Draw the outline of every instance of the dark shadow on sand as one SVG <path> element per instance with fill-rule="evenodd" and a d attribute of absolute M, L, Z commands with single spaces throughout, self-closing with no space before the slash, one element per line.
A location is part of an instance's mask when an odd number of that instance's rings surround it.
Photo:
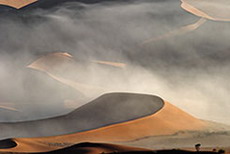
<path fill-rule="evenodd" d="M 15 142 L 11 139 L 6 139 L 4 140 L 0 140 L 0 149 L 6 149 L 13 148 L 17 146 L 17 143 Z"/>

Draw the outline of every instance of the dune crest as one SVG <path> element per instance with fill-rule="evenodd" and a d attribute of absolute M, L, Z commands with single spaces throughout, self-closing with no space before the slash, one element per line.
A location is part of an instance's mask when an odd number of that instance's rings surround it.
<path fill-rule="evenodd" d="M 230 1 L 228 0 L 181 0 L 182 4 L 181 5 L 182 8 L 191 13 L 197 16 L 208 19 L 216 21 L 230 21 Z"/>
<path fill-rule="evenodd" d="M 33 3 L 39 1 L 37 0 L 0 0 L 0 5 L 4 5 L 9 6 L 14 8 L 19 9 Z"/>

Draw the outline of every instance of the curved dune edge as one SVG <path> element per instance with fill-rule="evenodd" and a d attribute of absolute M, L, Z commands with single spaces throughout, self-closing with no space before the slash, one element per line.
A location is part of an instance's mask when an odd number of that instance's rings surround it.
<path fill-rule="evenodd" d="M 14 8 L 19 9 L 33 3 L 39 1 L 37 0 L 0 0 L 0 5 L 2 5 L 9 6 Z"/>
<path fill-rule="evenodd" d="M 69 68 L 69 70 L 72 70 L 73 68 L 77 68 L 76 64 L 74 60 L 70 54 L 65 52 L 57 52 L 53 53 L 50 53 L 39 58 L 29 65 L 27 66 L 28 68 L 44 72 L 52 78 L 58 81 L 75 89 L 85 94 L 86 93 L 90 90 L 91 91 L 97 90 L 98 91 L 103 91 L 103 89 L 102 87 L 94 86 L 78 82 L 74 80 L 67 79 L 61 75 L 60 76 L 60 72 L 64 73 L 63 72 L 64 67 L 66 67 L 65 69 Z"/>
<path fill-rule="evenodd" d="M 85 94 L 89 92 L 96 91 L 105 92 L 104 88 L 99 85 L 93 85 L 86 83 L 82 83 L 75 78 L 70 78 L 72 79 L 66 78 L 66 76 L 62 74 L 67 70 L 73 70 L 77 71 L 73 74 L 75 75 L 80 75 L 76 73 L 79 69 L 82 69 L 83 65 L 93 65 L 98 64 L 110 67 L 112 66 L 113 67 L 123 69 L 127 66 L 125 65 L 127 64 L 108 61 L 98 61 L 96 60 L 92 61 L 88 61 L 88 63 L 84 64 L 77 63 L 77 62 L 73 57 L 73 56 L 66 52 L 54 52 L 43 56 L 39 58 L 29 65 L 26 67 L 36 70 L 44 72 L 51 77 L 56 80 L 73 88 Z"/>
<path fill-rule="evenodd" d="M 223 8 L 215 9 L 214 13 L 213 11 L 212 13 L 213 9 L 204 7 L 204 4 L 202 3 L 211 3 L 211 2 L 199 0 L 199 2 L 196 0 L 181 0 L 182 3 L 181 6 L 183 9 L 195 15 L 200 17 L 205 18 L 216 21 L 230 21 L 230 17 L 229 13 L 221 14 L 220 16 L 220 12 L 223 12 L 223 10 Z M 226 10 L 224 12 L 228 12 Z M 203 5 L 199 5 L 200 4 L 201 4 Z M 217 1 L 216 3 L 218 3 Z M 220 1 L 219 3 L 221 3 Z M 202 7 L 203 6 L 203 9 Z M 218 10 L 220 11 L 217 11 Z"/>
<path fill-rule="evenodd" d="M 203 130 L 207 128 L 207 124 L 203 121 L 199 120 L 179 109 L 169 103 L 165 102 L 165 106 L 161 110 L 156 113 L 152 115 L 148 116 L 135 120 L 121 123 L 112 125 L 89 131 L 66 135 L 49 137 L 33 138 L 17 138 L 13 139 L 18 145 L 17 147 L 9 149 L 4 149 L 6 150 L 1 149 L 0 151 L 21 152 L 42 152 L 54 150 L 66 147 L 77 143 L 84 142 L 105 142 L 128 141 L 133 140 L 144 137 L 149 136 L 170 135 L 182 130 Z"/>

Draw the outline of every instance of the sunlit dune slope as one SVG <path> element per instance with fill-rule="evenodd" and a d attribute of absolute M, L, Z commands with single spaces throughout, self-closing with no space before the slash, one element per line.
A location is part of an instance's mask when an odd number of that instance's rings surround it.
<path fill-rule="evenodd" d="M 107 100 L 114 102 L 108 106 L 104 104 L 101 104 L 99 112 L 95 113 L 95 111 L 85 112 L 84 110 L 84 114 L 88 114 L 94 115 L 91 120 L 93 121 L 88 120 L 83 117 L 80 122 L 76 122 L 76 120 L 79 116 L 75 110 L 76 115 L 72 113 L 65 117 L 71 119 L 70 121 L 65 121 L 66 128 L 73 127 L 77 128 L 80 127 L 84 127 L 84 125 L 88 125 L 88 126 L 92 124 L 95 129 L 87 130 L 80 132 L 67 135 L 55 136 L 51 137 L 29 138 L 17 138 L 13 139 L 18 145 L 14 148 L 9 149 L 0 151 L 30 152 L 49 151 L 61 148 L 82 142 L 108 142 L 125 141 L 129 141 L 149 136 L 168 135 L 173 134 L 177 132 L 182 130 L 186 131 L 193 130 L 193 131 L 200 130 L 205 130 L 208 126 L 205 122 L 197 119 L 174 106 L 166 102 L 164 102 L 158 97 L 145 95 L 132 94 L 132 101 L 135 101 L 135 107 L 129 106 L 124 107 L 124 101 L 118 100 L 123 94 L 114 94 L 118 97 L 116 99 L 108 98 Z M 133 120 L 128 120 L 126 116 L 125 117 L 126 121 L 121 121 L 107 126 L 95 128 L 100 124 L 102 120 L 104 124 L 105 119 L 110 119 L 111 113 L 115 117 L 124 113 L 130 115 Z M 47 132 L 47 129 L 54 131 L 58 131 L 57 124 L 48 123 L 52 126 L 42 130 Z M 146 106 L 149 110 L 145 111 L 145 114 L 141 116 L 140 112 L 145 110 L 138 108 Z M 139 118 L 134 118 L 136 113 L 138 113 Z M 109 106 L 110 110 L 104 109 Z M 120 106 L 113 106 L 118 103 Z M 32 128 L 36 128 L 41 125 L 38 125 Z M 98 109 L 95 105 L 94 110 Z M 63 121 L 58 120 L 59 124 Z M 161 106 L 163 102 L 165 106 Z M 145 104 L 147 100 L 149 103 Z M 80 126 L 76 125 L 79 123 Z M 67 123 L 71 122 L 71 124 Z M 148 105 L 153 104 L 150 106 Z"/>
<path fill-rule="evenodd" d="M 221 21 L 230 21 L 230 1 L 228 0 L 181 0 L 182 2 L 181 7 L 182 5 L 182 8 L 189 12 L 198 16 L 212 20 Z"/>
<path fill-rule="evenodd" d="M 105 80 L 109 80 L 109 82 L 117 82 L 116 77 L 112 78 L 114 77 L 109 78 L 107 77 L 109 72 L 114 74 L 118 71 L 122 71 L 126 64 L 106 61 L 87 61 L 77 60 L 73 58 L 70 54 L 61 52 L 53 52 L 55 53 L 50 53 L 46 55 L 39 58 L 27 67 L 34 69 L 45 72 L 46 73 L 51 77 L 56 80 L 72 87 L 80 91 L 85 94 L 89 92 L 93 93 L 91 92 L 94 90 L 103 92 L 104 85 L 105 86 L 104 82 Z"/>
<path fill-rule="evenodd" d="M 37 1 L 38 0 L 0 0 L 0 5 L 4 5 L 9 6 L 14 8 L 19 9 L 28 5 Z"/>

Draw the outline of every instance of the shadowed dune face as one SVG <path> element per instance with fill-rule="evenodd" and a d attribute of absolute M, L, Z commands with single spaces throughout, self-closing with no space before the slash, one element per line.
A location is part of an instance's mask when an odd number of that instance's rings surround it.
<path fill-rule="evenodd" d="M 80 107 L 74 111 L 64 116 L 60 116 L 60 117 L 41 120 L 27 122 L 9 123 L 4 123 L 0 124 L 1 138 L 18 137 L 28 137 L 49 136 L 80 132 L 94 129 L 118 123 L 120 123 L 140 118 L 151 115 L 157 112 L 162 108 L 164 104 L 162 100 L 158 97 L 149 95 L 134 94 L 122 93 L 115 93 L 111 94 L 107 94 L 100 97 L 87 104 Z"/>
<path fill-rule="evenodd" d="M 0 0 L 0 5 L 4 5 L 16 8 L 17 9 L 19 9 L 33 3 L 37 1 L 38 0 Z"/>
<path fill-rule="evenodd" d="M 13 148 L 17 146 L 16 142 L 15 142 L 11 139 L 4 139 L 6 140 L 1 140 L 0 143 L 0 149 L 4 149 Z"/>
<path fill-rule="evenodd" d="M 198 16 L 212 20 L 221 21 L 230 21 L 230 12 L 229 14 L 230 8 L 230 1 L 228 0 L 181 0 L 182 2 L 182 8 L 189 12 Z"/>
<path fill-rule="evenodd" d="M 89 129 L 89 124 L 93 124 L 93 128 L 94 126 L 101 124 L 102 121 L 104 125 L 107 120 L 103 120 L 103 118 L 111 118 L 108 116 L 112 115 L 120 117 L 123 117 L 122 113 L 127 113 L 128 115 L 124 118 L 130 117 L 134 118 L 135 115 L 141 116 L 140 111 L 150 112 L 150 115 L 145 115 L 136 119 L 129 121 L 121 121 L 118 123 L 114 123 L 110 125 L 90 130 L 86 130 L 81 132 L 74 133 L 67 135 L 55 136 L 51 137 L 29 138 L 17 138 L 13 140 L 19 145 L 12 149 L 5 150 L 17 152 L 38 152 L 49 151 L 61 148 L 82 142 L 113 142 L 130 141 L 150 136 L 170 135 L 182 130 L 192 131 L 203 130 L 207 129 L 209 125 L 205 122 L 197 119 L 174 106 L 166 102 L 163 103 L 162 100 L 156 97 L 145 95 L 130 94 L 126 95 L 122 94 L 108 94 L 110 95 L 105 95 L 86 105 L 81 109 L 75 111 L 64 117 L 65 121 L 66 122 L 62 122 L 61 118 L 58 119 L 59 124 L 65 123 L 65 124 L 69 129 L 71 127 L 75 129 L 84 127 L 85 123 L 82 121 L 76 121 L 79 117 L 84 118 L 81 114 L 87 114 L 88 119 L 92 117 L 93 123 L 89 119 L 87 122 Z M 127 105 L 127 100 L 133 100 L 135 103 L 135 109 L 130 106 L 129 103 Z M 61 131 L 59 130 L 53 130 L 56 128 L 53 124 L 52 120 L 48 120 L 48 125 L 51 124 L 52 125 L 52 131 Z M 112 102 L 112 104 L 108 103 L 102 103 L 103 99 L 108 100 Z M 137 108 L 142 105 L 147 107 L 149 109 Z M 83 108 L 89 108 L 93 106 L 93 110 L 88 110 L 89 112 Z M 118 109 L 113 104 L 121 105 L 122 107 Z M 39 127 L 43 123 L 36 121 L 40 124 L 32 128 Z M 94 106 L 100 102 L 102 106 Z M 94 110 L 99 107 L 99 112 Z M 145 100 L 149 102 L 149 104 L 145 104 Z M 100 117 L 100 120 L 98 121 L 97 117 Z M 14 128 L 18 129 L 15 124 Z M 78 122 L 82 125 L 78 126 Z M 23 127 L 26 126 L 24 122 Z M 9 124 L 7 128 L 11 127 Z M 46 128 L 46 130 L 51 128 Z M 37 131 L 33 131 L 33 133 Z M 32 131 L 26 130 L 32 132 Z"/>

